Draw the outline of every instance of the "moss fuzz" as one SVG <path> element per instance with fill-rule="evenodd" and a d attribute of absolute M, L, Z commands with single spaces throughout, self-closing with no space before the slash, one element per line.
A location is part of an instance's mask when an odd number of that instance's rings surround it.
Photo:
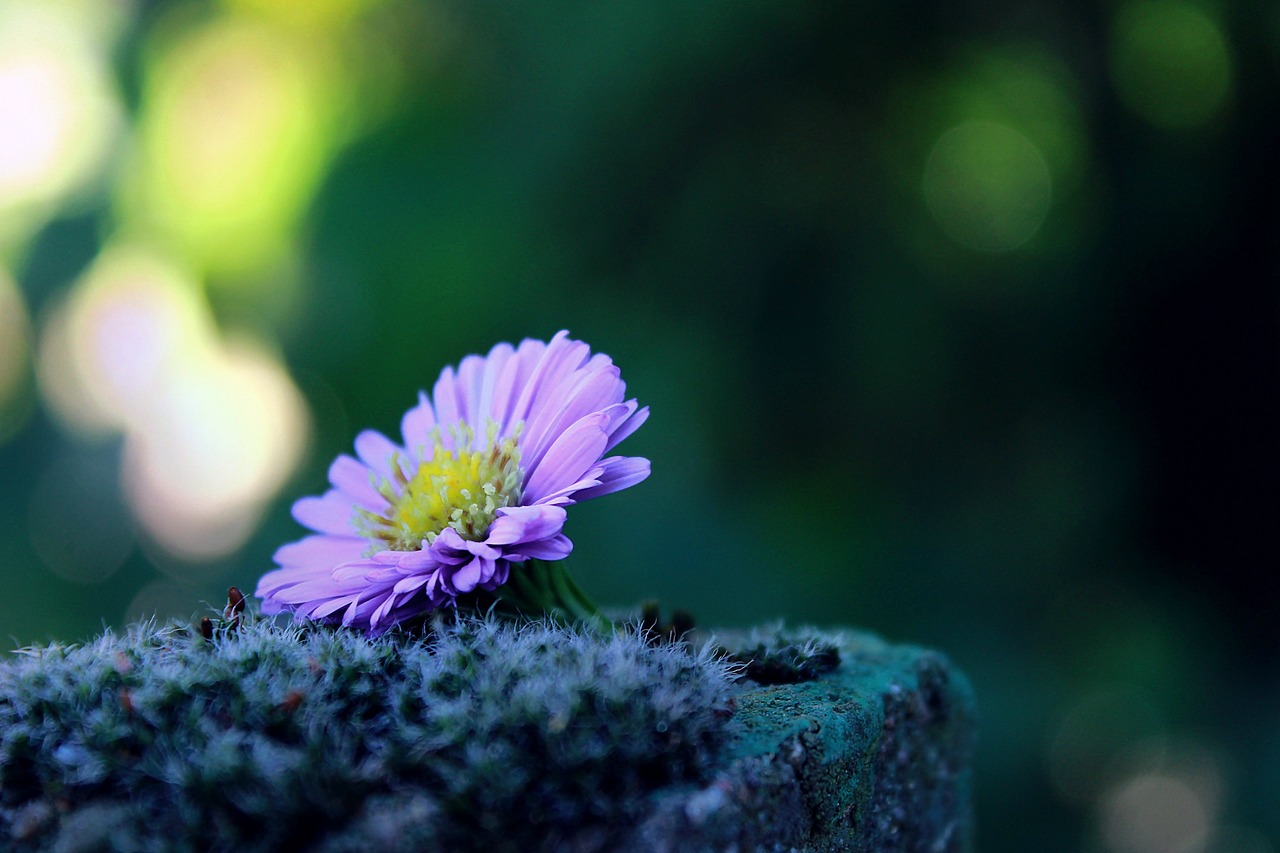
<path fill-rule="evenodd" d="M 675 783 L 705 781 L 727 739 L 726 718 L 735 672 L 731 663 L 678 645 L 650 646 L 634 633 L 599 637 L 540 622 L 518 626 L 481 619 L 463 619 L 428 634 L 395 634 L 374 640 L 350 632 L 253 622 L 209 641 L 184 627 L 135 626 L 122 636 L 109 633 L 86 645 L 30 648 L 0 663 L 0 848 L 13 851 L 366 850 L 377 844 L 424 850 L 601 849 L 641 814 L 650 793 Z"/>
<path fill-rule="evenodd" d="M 810 628 L 788 629 L 780 623 L 767 627 L 752 629 L 746 637 L 721 650 L 726 659 L 741 666 L 740 676 L 763 685 L 792 684 L 815 680 L 835 670 L 841 662 L 840 648 L 831 636 Z"/>

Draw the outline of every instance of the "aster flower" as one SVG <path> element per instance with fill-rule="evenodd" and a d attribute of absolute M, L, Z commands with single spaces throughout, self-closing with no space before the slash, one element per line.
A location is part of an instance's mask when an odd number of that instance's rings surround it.
<path fill-rule="evenodd" d="M 649 460 L 607 454 L 646 420 L 649 409 L 625 398 L 625 385 L 610 358 L 561 332 L 548 343 L 532 340 L 495 346 L 486 356 L 470 356 L 442 372 L 429 399 L 424 392 L 401 420 L 402 445 L 373 430 L 362 431 L 355 441 L 356 458 L 340 455 L 328 470 L 332 488 L 322 496 L 301 498 L 293 506 L 294 519 L 315 532 L 276 551 L 277 569 L 264 574 L 256 589 L 266 615 L 290 610 L 298 617 L 353 626 L 377 635 L 408 618 L 454 603 L 459 596 L 478 591 L 491 591 L 525 609 L 555 609 L 579 618 L 600 618 L 557 563 L 573 549 L 563 530 L 568 505 L 630 487 L 649 476 Z"/>

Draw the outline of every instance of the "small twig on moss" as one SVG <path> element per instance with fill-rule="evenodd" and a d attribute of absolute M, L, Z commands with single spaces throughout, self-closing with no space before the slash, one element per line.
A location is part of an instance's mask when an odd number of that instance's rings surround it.
<path fill-rule="evenodd" d="M 220 636 L 238 631 L 246 622 L 249 617 L 247 610 L 247 598 L 237 586 L 232 586 L 228 588 L 227 603 L 222 612 L 222 618 L 217 624 L 211 617 L 202 617 L 199 624 L 199 633 L 207 641 L 213 640 L 216 636 Z"/>

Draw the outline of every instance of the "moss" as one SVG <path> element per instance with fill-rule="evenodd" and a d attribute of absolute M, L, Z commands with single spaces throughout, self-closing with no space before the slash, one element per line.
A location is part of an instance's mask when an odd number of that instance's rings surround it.
<path fill-rule="evenodd" d="M 0 667 L 0 838 L 12 838 L 14 850 L 194 850 L 367 849 L 370 839 L 387 835 L 426 849 L 527 849 L 561 837 L 608 839 L 613 828 L 635 816 L 649 791 L 705 775 L 724 739 L 724 707 L 733 688 L 728 665 L 680 646 L 651 647 L 633 634 L 600 638 L 541 623 L 522 626 L 466 618 L 430 636 L 402 634 L 372 641 L 350 632 L 251 624 L 210 641 L 182 628 L 139 625 L 121 637 L 110 633 L 84 646 L 27 649 Z"/>
<path fill-rule="evenodd" d="M 937 654 L 860 635 L 774 628 L 718 637 L 698 652 L 644 628 L 602 637 L 551 624 L 468 618 L 371 640 L 344 630 L 275 625 L 230 612 L 198 630 L 142 624 L 80 646 L 33 647 L 0 662 L 0 850 L 19 852 L 298 850 L 329 853 L 374 849 L 642 851 L 795 850 L 966 850 L 971 843 L 968 762 L 973 739 L 972 698 L 962 676 Z"/>
<path fill-rule="evenodd" d="M 789 630 L 780 624 L 754 629 L 744 638 L 739 638 L 728 648 L 720 646 L 726 659 L 741 666 L 742 676 L 761 685 L 792 684 L 815 680 L 837 669 L 841 661 L 839 648 L 828 635 L 811 628 Z"/>

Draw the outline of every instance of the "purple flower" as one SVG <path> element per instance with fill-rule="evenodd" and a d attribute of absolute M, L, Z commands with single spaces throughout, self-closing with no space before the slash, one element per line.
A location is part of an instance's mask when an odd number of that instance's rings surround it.
<path fill-rule="evenodd" d="M 610 358 L 560 332 L 548 343 L 527 339 L 517 347 L 499 343 L 484 357 L 472 355 L 441 373 L 430 399 L 423 393 L 401 421 L 402 445 L 370 429 L 355 439 L 356 458 L 340 455 L 328 470 L 332 488 L 322 496 L 301 498 L 292 506 L 295 519 L 315 533 L 279 549 L 274 556 L 279 568 L 262 576 L 256 591 L 266 615 L 292 610 L 297 617 L 355 626 L 376 635 L 407 618 L 450 603 L 463 593 L 498 589 L 527 560 L 561 560 L 573 547 L 562 531 L 568 505 L 630 487 L 649 476 L 648 459 L 606 455 L 645 421 L 649 409 L 625 398 L 625 386 Z"/>

